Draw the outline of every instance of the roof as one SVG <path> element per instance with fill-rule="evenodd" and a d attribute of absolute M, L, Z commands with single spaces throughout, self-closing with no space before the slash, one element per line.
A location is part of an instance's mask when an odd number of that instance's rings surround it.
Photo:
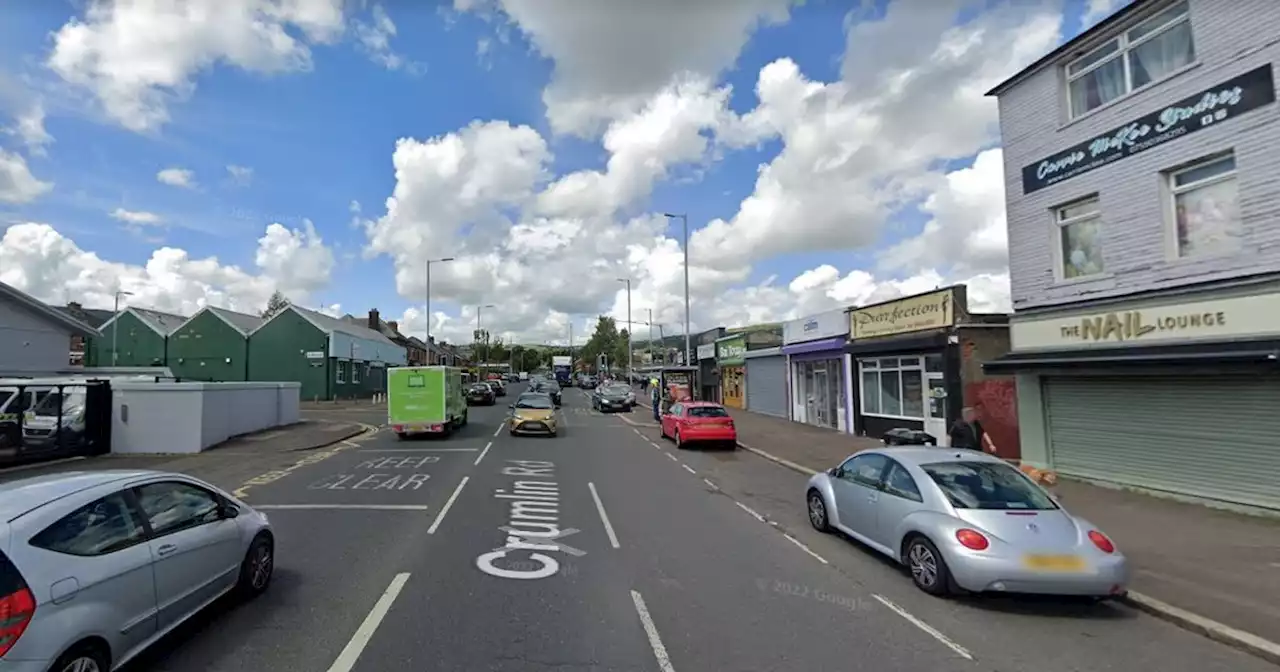
<path fill-rule="evenodd" d="M 130 307 L 103 323 L 99 328 L 101 330 L 118 319 L 122 315 L 130 313 L 150 328 L 159 334 L 166 337 L 170 335 L 186 322 L 188 318 L 180 315 L 135 307 Z"/>
<path fill-rule="evenodd" d="M 917 466 L 942 462 L 971 462 L 980 461 L 1007 464 L 1005 460 L 976 450 L 935 447 L 912 447 L 896 447 L 876 448 L 866 452 L 881 453 L 904 463 Z"/>
<path fill-rule="evenodd" d="M 246 335 L 251 331 L 261 325 L 266 320 L 260 316 L 236 312 L 219 307 L 207 306 L 204 310 L 211 312 L 225 320 L 242 333 Z"/>
<path fill-rule="evenodd" d="M 372 330 L 365 326 L 345 321 L 340 318 L 335 318 L 322 313 L 291 304 L 287 309 L 294 311 L 322 331 L 331 334 L 335 332 L 342 333 L 358 338 L 396 345 L 390 339 L 380 332 Z"/>
<path fill-rule="evenodd" d="M 152 475 L 160 472 L 144 470 L 99 470 L 52 473 L 0 483 L 0 519 L 10 521 L 44 504 L 78 492 L 112 482 Z"/>
<path fill-rule="evenodd" d="M 1102 34 L 1109 33 L 1116 27 L 1158 0 L 1135 0 L 1112 14 L 1089 29 L 1084 31 L 1067 41 L 994 87 L 984 95 L 999 96 L 1031 75 L 1072 52 L 1083 48 Z"/>
<path fill-rule="evenodd" d="M 115 314 L 109 310 L 68 306 L 53 306 L 54 309 L 82 322 L 91 327 L 98 328 L 112 317 Z"/>
<path fill-rule="evenodd" d="M 38 300 L 22 291 L 0 281 L 0 298 L 5 298 L 31 312 L 65 328 L 75 335 L 91 337 L 100 335 L 99 331 L 93 327 L 77 319 Z"/>

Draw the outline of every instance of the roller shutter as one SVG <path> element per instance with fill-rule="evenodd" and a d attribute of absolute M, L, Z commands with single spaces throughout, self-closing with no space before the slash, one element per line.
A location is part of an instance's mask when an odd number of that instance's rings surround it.
<path fill-rule="evenodd" d="M 746 375 L 747 409 L 754 412 L 787 418 L 786 356 L 751 357 L 746 360 Z"/>
<path fill-rule="evenodd" d="M 1044 378 L 1044 398 L 1050 454 L 1054 469 L 1064 474 L 1265 508 L 1280 509 L 1280 376 L 1266 374 L 1257 376 Z"/>

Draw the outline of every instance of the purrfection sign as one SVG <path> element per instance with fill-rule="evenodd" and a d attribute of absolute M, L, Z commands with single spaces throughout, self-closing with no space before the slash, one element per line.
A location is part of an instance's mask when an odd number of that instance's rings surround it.
<path fill-rule="evenodd" d="M 1035 163 L 1022 167 L 1023 193 L 1029 194 L 1120 160 L 1275 102 L 1276 94 L 1271 64 L 1267 64 L 1134 120 L 1097 137 L 1082 142 Z"/>

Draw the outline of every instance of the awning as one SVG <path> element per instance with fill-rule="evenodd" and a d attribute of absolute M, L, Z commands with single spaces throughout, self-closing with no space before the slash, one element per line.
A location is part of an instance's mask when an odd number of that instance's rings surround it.
<path fill-rule="evenodd" d="M 1008 374 L 1038 370 L 1056 370 L 1094 366 L 1121 367 L 1251 364 L 1280 364 L 1280 340 L 1250 341 L 1116 348 L 1095 348 L 1053 351 L 1020 352 L 1010 353 L 982 365 L 984 372 L 992 374 Z"/>

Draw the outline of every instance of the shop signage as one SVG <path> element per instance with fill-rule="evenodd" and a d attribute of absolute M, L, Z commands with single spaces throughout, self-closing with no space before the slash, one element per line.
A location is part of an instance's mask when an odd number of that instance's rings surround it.
<path fill-rule="evenodd" d="M 846 336 L 849 332 L 849 322 L 846 316 L 846 311 L 842 309 L 829 311 L 808 317 L 786 322 L 783 326 L 783 344 L 788 345 L 796 343 Z"/>
<path fill-rule="evenodd" d="M 713 359 L 716 357 L 716 347 L 714 343 L 709 344 L 699 345 L 696 352 L 698 360 Z"/>
<path fill-rule="evenodd" d="M 717 349 L 717 361 L 721 366 L 730 365 L 741 365 L 744 361 L 747 350 L 745 337 L 740 335 L 719 341 L 715 344 Z"/>
<path fill-rule="evenodd" d="M 1170 141 L 1275 102 L 1276 94 L 1271 64 L 1266 64 L 1159 110 L 1150 113 L 1094 138 L 1089 139 L 1035 163 L 1022 167 L 1023 193 L 1029 194 L 1054 184 L 1080 175 Z"/>
<path fill-rule="evenodd" d="M 854 339 L 887 336 L 953 326 L 955 317 L 954 310 L 954 287 L 948 289 L 854 310 L 849 313 L 850 331 Z"/>
<path fill-rule="evenodd" d="M 1053 349 L 1127 345 L 1140 345 L 1259 336 L 1280 333 L 1280 324 L 1274 316 L 1280 314 L 1280 292 L 1247 297 L 1237 297 L 1160 306 L 1130 306 L 1111 311 L 1035 320 L 1015 321 L 1010 325 L 1013 350 Z"/>

